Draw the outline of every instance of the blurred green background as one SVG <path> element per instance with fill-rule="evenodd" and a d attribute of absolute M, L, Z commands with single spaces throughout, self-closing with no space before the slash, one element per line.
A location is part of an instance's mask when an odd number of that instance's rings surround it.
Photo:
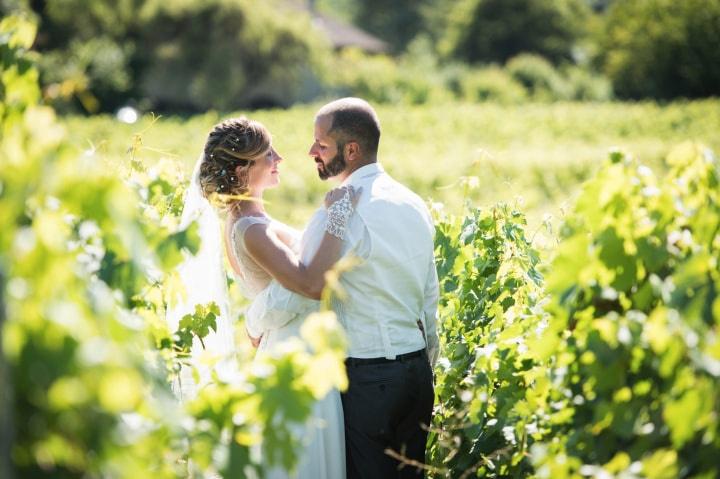
<path fill-rule="evenodd" d="M 445 100 L 520 102 L 524 101 L 701 98 L 720 94 L 720 0 L 424 0 L 202 0 L 2 0 L 2 14 L 22 9 L 39 18 L 40 30 L 34 49 L 42 53 L 41 72 L 45 97 L 63 111 L 112 112 L 124 105 L 133 105 L 144 111 L 195 113 L 213 109 L 228 111 L 244 108 L 280 107 L 352 93 L 374 102 L 422 104 Z"/>
<path fill-rule="evenodd" d="M 498 201 L 523 202 L 520 206 L 527 211 L 531 225 L 540 224 L 547 213 L 558 219 L 564 214 L 565 205 L 582 181 L 592 176 L 614 146 L 631 152 L 662 171 L 664 157 L 674 145 L 689 140 L 704 142 L 717 151 L 720 147 L 720 102 L 714 99 L 659 105 L 653 102 L 592 104 L 581 103 L 526 104 L 507 106 L 490 103 L 456 103 L 425 105 L 377 105 L 383 129 L 379 157 L 387 172 L 425 198 L 444 203 L 447 210 L 458 214 L 465 199 L 477 205 L 489 205 Z M 188 174 L 201 151 L 208 131 L 223 115 L 215 111 L 189 118 L 163 117 L 155 122 L 147 116 L 132 124 L 125 124 L 108 115 L 89 118 L 74 116 L 64 120 L 71 142 L 78 153 L 94 151 L 96 158 L 104 158 L 110 163 L 124 162 L 131 156 L 127 148 L 136 143 L 135 157 L 148 165 L 163 161 L 180 162 Z M 268 211 L 277 218 L 298 226 L 303 224 L 321 201 L 330 184 L 318 180 L 314 163 L 307 154 L 313 138 L 313 117 L 320 104 L 309 104 L 282 110 L 240 111 L 266 124 L 273 134 L 273 143 L 285 160 L 280 164 L 281 186 L 267 192 Z"/>
<path fill-rule="evenodd" d="M 500 200 L 523 201 L 532 225 L 540 223 L 545 214 L 562 215 L 564 202 L 613 147 L 624 148 L 657 166 L 674 144 L 690 139 L 720 148 L 720 48 L 720 0 L 400 0 L 389 2 L 374 0 L 93 0 L 2 0 L 3 13 L 22 10 L 39 21 L 39 33 L 33 48 L 38 54 L 43 98 L 59 111 L 79 152 L 93 150 L 113 164 L 132 155 L 149 164 L 165 157 L 178 162 L 189 172 L 212 125 L 226 116 L 244 114 L 264 122 L 274 134 L 275 145 L 286 160 L 282 168 L 283 185 L 268 195 L 272 215 L 295 224 L 303 224 L 328 187 L 319 181 L 306 153 L 311 141 L 313 112 L 326 100 L 347 95 L 364 97 L 378 108 L 383 128 L 380 159 L 391 174 L 420 193 L 455 210 L 466 198 L 482 205 Z"/>

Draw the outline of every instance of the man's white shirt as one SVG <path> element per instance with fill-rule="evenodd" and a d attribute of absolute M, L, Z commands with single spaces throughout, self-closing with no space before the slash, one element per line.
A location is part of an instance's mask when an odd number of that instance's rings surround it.
<path fill-rule="evenodd" d="M 346 294 L 344 301 L 333 300 L 333 308 L 349 339 L 348 356 L 356 358 L 385 357 L 392 360 L 398 355 L 419 350 L 427 346 L 430 360 L 433 365 L 438 354 L 437 318 L 438 282 L 433 253 L 434 228 L 431 217 L 423 201 L 414 193 L 388 176 L 377 162 L 359 168 L 348 177 L 343 184 L 363 189 L 359 202 L 347 226 L 342 252 L 343 256 L 352 255 L 360 260 L 357 265 L 342 274 L 340 284 Z M 318 308 L 318 302 L 289 291 L 273 280 L 267 288 L 256 297 L 246 313 L 246 327 L 252 336 L 257 337 L 265 331 L 281 327 L 298 315 L 304 316 Z M 321 207 L 313 215 L 303 234 L 301 245 L 301 260 L 306 263 L 315 255 L 324 234 L 327 217 L 325 208 Z M 418 320 L 423 324 L 425 336 L 418 326 Z"/>

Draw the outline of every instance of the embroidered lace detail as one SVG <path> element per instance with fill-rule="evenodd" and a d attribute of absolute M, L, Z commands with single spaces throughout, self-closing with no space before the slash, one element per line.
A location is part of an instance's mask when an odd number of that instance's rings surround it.
<path fill-rule="evenodd" d="M 336 237 L 344 240 L 347 223 L 353 211 L 353 207 L 350 198 L 350 192 L 347 188 L 343 196 L 343 197 L 328 207 L 327 211 L 328 215 L 326 230 L 328 233 Z"/>

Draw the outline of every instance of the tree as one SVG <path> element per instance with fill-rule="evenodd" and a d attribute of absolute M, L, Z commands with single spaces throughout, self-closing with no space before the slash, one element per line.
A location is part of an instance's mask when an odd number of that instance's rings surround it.
<path fill-rule="evenodd" d="M 461 0 L 449 11 L 447 19 L 441 27 L 445 32 L 441 37 L 441 49 L 445 54 L 461 60 L 476 63 L 504 62 L 510 58 L 524 52 L 540 54 L 555 63 L 572 58 L 572 51 L 583 30 L 583 23 L 590 11 L 587 3 L 582 0 Z"/>
<path fill-rule="evenodd" d="M 141 14 L 141 37 L 146 48 L 138 52 L 138 59 L 141 63 L 141 73 L 137 81 L 142 95 L 151 99 L 159 106 L 197 110 L 212 108 L 227 110 L 244 106 L 270 106 L 287 105 L 302 95 L 303 84 L 312 76 L 317 52 L 322 51 L 322 41 L 307 33 L 312 29 L 307 15 L 277 16 L 277 2 L 259 4 L 249 1 L 212 0 L 204 2 L 160 1 L 147 2 Z"/>
<path fill-rule="evenodd" d="M 181 0 L 100 0 L 89 2 L 82 0 L 4 0 L 2 12 L 24 10 L 38 17 L 40 31 L 33 48 L 40 53 L 40 70 L 44 96 L 62 110 L 81 108 L 87 112 L 112 111 L 134 99 L 150 107 L 199 112 L 211 108 L 228 110 L 251 106 L 283 105 L 312 96 L 319 83 L 313 82 L 323 50 L 323 39 L 307 34 L 311 27 L 308 15 L 299 9 L 291 15 L 278 15 L 277 11 L 292 8 L 278 0 L 258 4 L 247 0 L 214 0 L 202 2 Z"/>
<path fill-rule="evenodd" d="M 12 385 L 9 379 L 8 369 L 4 357 L 2 342 L 3 338 L 3 328 L 5 321 L 6 312 L 4 296 L 5 284 L 5 279 L 2 269 L 0 269 L 0 380 L 3 385 L 3 389 L 0 393 L 0 422 L 3 426 L 0 432 L 0 475 L 8 479 L 12 479 L 11 464 L 12 438 L 14 433 L 13 429 L 12 402 Z"/>
<path fill-rule="evenodd" d="M 403 52 L 410 41 L 419 33 L 425 29 L 425 24 L 423 11 L 432 0 L 396 0 L 392 2 L 381 0 L 366 0 L 357 3 L 353 22 L 358 26 L 376 35 L 390 44 L 395 52 Z"/>
<path fill-rule="evenodd" d="M 41 79 L 47 96 L 59 105 L 71 106 L 77 99 L 85 111 L 92 112 L 103 110 L 112 110 L 123 104 L 134 92 L 133 56 L 137 46 L 136 15 L 144 0 L 99 0 L 91 2 L 80 0 L 31 0 L 28 5 L 40 20 L 40 30 L 33 48 L 43 54 L 40 61 Z"/>
<path fill-rule="evenodd" d="M 612 80 L 618 96 L 629 98 L 651 97 L 665 99 L 679 97 L 702 97 L 720 94 L 720 27 L 720 0 L 687 0 L 679 3 L 669 0 L 629 0 L 622 2 L 614 2 L 608 12 L 600 43 L 600 65 Z"/>

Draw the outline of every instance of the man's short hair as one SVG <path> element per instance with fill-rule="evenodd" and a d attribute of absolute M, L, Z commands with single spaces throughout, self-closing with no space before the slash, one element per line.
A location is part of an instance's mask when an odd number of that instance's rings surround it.
<path fill-rule="evenodd" d="M 376 113 L 369 103 L 359 98 L 347 97 L 328 103 L 318 111 L 316 118 L 328 116 L 333 120 L 328 132 L 340 145 L 344 145 L 351 141 L 355 141 L 359 144 L 364 158 L 376 156 L 378 150 L 380 135 L 380 124 Z"/>

